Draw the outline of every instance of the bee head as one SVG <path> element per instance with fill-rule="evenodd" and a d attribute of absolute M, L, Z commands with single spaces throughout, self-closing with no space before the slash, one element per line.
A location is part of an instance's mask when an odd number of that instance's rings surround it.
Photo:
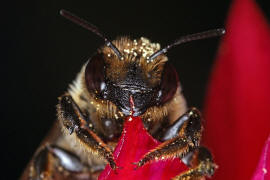
<path fill-rule="evenodd" d="M 151 43 L 147 38 L 141 38 L 133 41 L 125 37 L 123 37 L 112 42 L 121 54 L 121 60 L 117 55 L 110 47 L 105 46 L 98 51 L 88 62 L 85 69 L 85 80 L 87 89 L 90 93 L 94 93 L 96 97 L 113 102 L 125 115 L 129 115 L 131 110 L 129 100 L 132 95 L 134 102 L 134 115 L 137 116 L 143 114 L 149 107 L 162 105 L 171 99 L 175 93 L 178 85 L 178 79 L 177 74 L 173 66 L 168 63 L 166 55 L 160 55 L 153 61 L 149 61 L 149 58 L 152 54 L 160 49 L 160 45 L 155 43 Z"/>
<path fill-rule="evenodd" d="M 97 98 L 108 100 L 115 104 L 125 115 L 129 115 L 131 111 L 129 99 L 132 97 L 134 102 L 133 112 L 135 116 L 143 114 L 149 107 L 162 105 L 172 99 L 179 84 L 177 74 L 173 66 L 168 63 L 167 58 L 164 54 L 171 48 L 180 44 L 196 40 L 224 35 L 225 30 L 221 28 L 193 34 L 181 37 L 161 50 L 159 44 L 151 43 L 148 39 L 144 38 L 132 41 L 128 38 L 121 38 L 111 42 L 97 27 L 65 10 L 61 10 L 60 14 L 66 18 L 83 27 L 91 31 L 101 38 L 105 41 L 105 46 L 98 51 L 88 62 L 85 69 L 85 83 L 88 91 Z"/>

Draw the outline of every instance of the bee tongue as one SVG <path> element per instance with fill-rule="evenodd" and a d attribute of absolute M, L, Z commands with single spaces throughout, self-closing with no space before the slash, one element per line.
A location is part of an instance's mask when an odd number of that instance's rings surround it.
<path fill-rule="evenodd" d="M 132 95 L 131 94 L 129 99 L 130 105 L 130 114 L 132 117 L 134 113 L 134 109 L 133 111 L 134 107 L 135 109 L 134 102 Z"/>

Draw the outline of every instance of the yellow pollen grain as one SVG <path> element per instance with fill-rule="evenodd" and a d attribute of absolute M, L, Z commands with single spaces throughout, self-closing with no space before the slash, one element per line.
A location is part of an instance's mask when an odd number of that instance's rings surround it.
<path fill-rule="evenodd" d="M 128 49 L 124 49 L 124 52 L 128 54 L 130 53 L 130 50 Z"/>

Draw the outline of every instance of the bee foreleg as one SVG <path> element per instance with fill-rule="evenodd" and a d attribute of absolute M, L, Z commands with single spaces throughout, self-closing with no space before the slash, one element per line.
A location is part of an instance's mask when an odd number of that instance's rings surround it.
<path fill-rule="evenodd" d="M 199 143 L 201 135 L 202 128 L 201 123 L 201 115 L 199 111 L 195 108 L 191 108 L 174 122 L 174 123 L 167 128 L 164 134 L 161 139 L 161 141 L 166 141 L 178 136 L 185 136 L 192 140 L 195 144 Z"/>
<path fill-rule="evenodd" d="M 138 168 L 139 167 L 153 160 L 167 159 L 175 157 L 179 157 L 181 158 L 185 156 L 188 152 L 195 148 L 199 146 L 202 128 L 201 125 L 201 118 L 200 113 L 197 109 L 193 108 L 192 108 L 179 118 L 169 129 L 167 134 L 165 133 L 164 139 L 165 141 L 156 148 L 145 154 L 142 158 L 137 164 Z"/>
<path fill-rule="evenodd" d="M 76 155 L 61 148 L 53 145 L 46 145 L 36 154 L 34 158 L 30 167 L 30 175 L 29 175 L 31 180 L 48 180 L 53 179 L 56 174 L 56 170 L 68 172 L 69 174 L 78 173 L 82 173 L 85 167 L 81 162 L 79 158 Z"/>
<path fill-rule="evenodd" d="M 59 120 L 61 121 L 63 125 L 69 132 L 71 134 L 74 132 L 79 141 L 85 148 L 91 152 L 99 154 L 102 157 L 106 159 L 109 163 L 112 169 L 116 169 L 117 168 L 112 152 L 97 134 L 88 127 L 86 119 L 77 105 L 69 94 L 66 94 L 59 98 L 59 103 L 57 107 L 58 115 Z"/>
<path fill-rule="evenodd" d="M 192 168 L 184 172 L 173 178 L 173 180 L 185 180 L 187 179 L 192 180 L 199 180 L 203 178 L 204 176 L 211 177 L 214 173 L 215 169 L 217 169 L 217 165 L 213 162 L 212 156 L 208 149 L 207 149 L 204 147 L 198 147 L 188 154 L 189 157 L 187 161 L 188 165 Z"/>

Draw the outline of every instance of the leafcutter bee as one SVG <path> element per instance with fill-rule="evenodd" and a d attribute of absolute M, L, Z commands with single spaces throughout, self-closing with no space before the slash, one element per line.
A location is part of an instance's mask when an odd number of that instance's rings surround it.
<path fill-rule="evenodd" d="M 61 10 L 60 15 L 91 31 L 104 40 L 105 44 L 84 64 L 76 79 L 65 94 L 59 97 L 59 102 L 57 106 L 57 121 L 52 131 L 38 149 L 23 174 L 22 179 L 96 179 L 107 163 L 113 169 L 118 169 L 112 153 L 121 134 L 125 117 L 129 116 L 132 111 L 134 116 L 140 116 L 145 127 L 152 136 L 163 143 L 160 147 L 146 154 L 137 164 L 138 168 L 150 161 L 159 157 L 161 153 L 165 155 L 177 155 L 192 169 L 179 175 L 177 179 L 189 178 L 194 179 L 213 175 L 216 166 L 209 151 L 200 145 L 202 129 L 200 112 L 195 108 L 187 108 L 181 89 L 177 73 L 165 54 L 171 48 L 190 41 L 219 36 L 225 33 L 225 29 L 216 29 L 181 37 L 162 49 L 158 43 L 153 43 L 148 39 L 143 37 L 133 40 L 124 36 L 111 41 L 95 26 L 65 10 Z M 132 110 L 130 105 L 131 99 L 134 104 Z"/>

